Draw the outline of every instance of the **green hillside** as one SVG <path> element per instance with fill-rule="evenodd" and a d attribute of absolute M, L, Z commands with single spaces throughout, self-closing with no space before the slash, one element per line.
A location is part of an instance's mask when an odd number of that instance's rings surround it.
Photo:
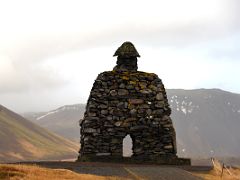
<path fill-rule="evenodd" d="M 79 148 L 78 145 L 64 138 L 50 132 L 43 128 L 36 125 L 17 114 L 0 105 L 0 162 L 24 161 L 35 160 L 57 160 L 74 158 L 77 156 L 77 152 Z"/>

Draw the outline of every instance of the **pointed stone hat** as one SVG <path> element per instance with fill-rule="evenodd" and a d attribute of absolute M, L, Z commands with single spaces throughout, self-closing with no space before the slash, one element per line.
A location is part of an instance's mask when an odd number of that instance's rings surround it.
<path fill-rule="evenodd" d="M 140 56 L 136 49 L 132 43 L 128 41 L 125 42 L 118 48 L 113 56 L 119 56 L 128 58 L 131 57 L 140 57 Z"/>

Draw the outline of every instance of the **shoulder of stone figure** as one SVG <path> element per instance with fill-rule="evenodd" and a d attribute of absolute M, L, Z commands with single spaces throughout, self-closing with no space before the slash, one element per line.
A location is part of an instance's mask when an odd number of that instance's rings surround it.
<path fill-rule="evenodd" d="M 159 87 L 161 86 L 161 89 L 164 89 L 164 86 L 161 79 L 159 78 L 157 74 L 153 73 L 144 72 L 140 71 L 132 72 L 125 71 L 127 72 L 120 72 L 113 70 L 111 71 L 105 71 L 99 74 L 98 75 L 96 79 L 95 78 L 95 83 L 96 85 L 102 82 L 103 81 L 111 81 L 112 79 L 119 78 L 125 78 L 123 79 L 131 81 L 132 78 L 130 77 L 134 77 L 140 80 L 140 81 L 145 78 L 146 79 L 150 81 L 154 84 Z"/>
<path fill-rule="evenodd" d="M 128 75 L 132 75 L 139 76 L 137 75 L 141 76 L 139 75 L 152 76 L 154 78 L 160 79 L 157 74 L 153 73 L 151 73 L 140 71 L 131 72 L 127 71 L 122 71 L 120 74 L 123 73 L 121 74 Z M 114 74 L 119 75 L 119 74 L 120 73 L 114 70 L 110 71 L 106 71 L 100 73 L 100 75 L 99 73 L 97 77 L 101 78 L 103 76 L 114 75 L 116 75 Z"/>

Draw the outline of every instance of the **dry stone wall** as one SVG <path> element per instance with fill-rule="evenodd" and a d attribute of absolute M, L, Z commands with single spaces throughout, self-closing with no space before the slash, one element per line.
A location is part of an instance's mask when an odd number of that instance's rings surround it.
<path fill-rule="evenodd" d="M 93 85 L 87 104 L 84 116 L 80 123 L 81 129 L 81 146 L 79 159 L 89 156 L 110 156 L 117 156 L 122 157 L 122 147 L 123 139 L 127 134 L 132 138 L 133 146 L 133 157 L 141 157 L 170 156 L 176 157 L 176 137 L 171 118 L 170 119 L 171 110 L 169 106 L 164 86 L 161 80 L 156 74 L 137 71 L 114 71 L 107 71 L 99 74 Z"/>

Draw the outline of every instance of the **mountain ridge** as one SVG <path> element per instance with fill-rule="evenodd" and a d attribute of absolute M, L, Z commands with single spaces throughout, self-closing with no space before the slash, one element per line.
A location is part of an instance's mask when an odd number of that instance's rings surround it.
<path fill-rule="evenodd" d="M 182 89 L 167 89 L 168 100 L 172 110 L 172 117 L 177 136 L 178 148 L 178 154 L 184 157 L 191 156 L 197 157 L 226 156 L 239 156 L 240 152 L 240 134 L 238 130 L 240 126 L 240 94 L 230 92 L 219 89 L 203 89 L 186 90 Z M 78 104 L 79 109 L 62 111 L 61 115 L 52 114 L 38 121 L 30 116 L 28 118 L 47 128 L 68 138 L 78 141 L 80 137 L 78 121 L 82 118 L 85 108 L 84 104 Z M 55 131 L 52 127 L 53 122 L 61 122 L 61 124 L 71 124 L 70 130 L 64 129 L 67 131 Z M 57 118 L 55 117 L 68 117 L 66 118 Z M 74 108 L 74 105 L 70 106 Z"/>

